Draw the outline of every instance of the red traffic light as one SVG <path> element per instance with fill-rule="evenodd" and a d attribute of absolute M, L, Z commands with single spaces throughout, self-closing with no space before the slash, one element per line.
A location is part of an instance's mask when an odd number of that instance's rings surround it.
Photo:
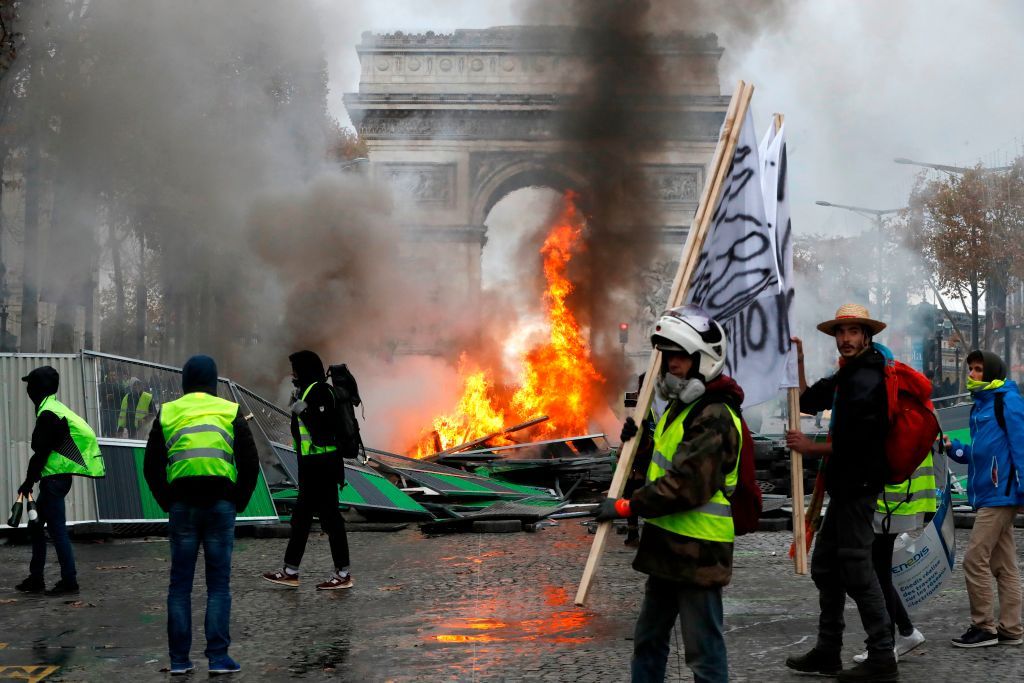
<path fill-rule="evenodd" d="M 620 323 L 618 328 L 622 331 L 628 331 L 629 327 L 629 323 Z"/>

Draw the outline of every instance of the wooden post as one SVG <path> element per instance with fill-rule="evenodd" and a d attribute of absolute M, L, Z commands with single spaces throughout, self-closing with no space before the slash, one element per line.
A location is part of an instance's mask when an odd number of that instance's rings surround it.
<path fill-rule="evenodd" d="M 728 171 L 753 91 L 753 85 L 740 81 L 737 85 L 730 102 L 700 201 L 690 229 L 666 305 L 671 308 L 681 305 L 684 301 Z M 578 607 L 585 604 L 612 527 L 611 522 L 599 523 L 574 602 Z M 645 418 L 651 403 L 655 381 L 661 362 L 661 352 L 653 349 L 634 412 L 634 418 L 639 425 Z M 616 499 L 622 495 L 640 439 L 634 438 L 623 444 L 608 495 Z"/>
<path fill-rule="evenodd" d="M 792 519 L 794 538 L 794 558 L 795 573 L 799 575 L 807 575 L 807 556 L 805 522 L 806 517 L 805 513 L 803 479 L 802 454 L 791 450 L 791 475 Z M 788 388 L 787 394 L 788 402 L 788 424 L 790 430 L 800 431 L 799 388 Z M 775 113 L 774 120 L 776 131 L 780 131 L 784 122 L 784 115 Z"/>
<path fill-rule="evenodd" d="M 792 518 L 794 538 L 794 561 L 795 573 L 799 575 L 806 575 L 807 571 L 806 526 L 805 518 L 802 455 L 794 450 L 791 454 L 791 482 L 792 506 Z M 788 422 L 790 430 L 800 431 L 799 388 L 788 388 Z"/>

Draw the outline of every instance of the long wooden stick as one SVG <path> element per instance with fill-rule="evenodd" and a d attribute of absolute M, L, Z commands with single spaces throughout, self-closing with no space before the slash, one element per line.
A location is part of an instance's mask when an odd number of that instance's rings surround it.
<path fill-rule="evenodd" d="M 794 560 L 795 573 L 799 575 L 807 575 L 807 552 L 805 528 L 805 514 L 803 482 L 804 478 L 802 458 L 802 454 L 791 450 L 791 479 L 792 513 Z M 799 400 L 799 389 L 795 387 L 790 387 L 787 392 L 788 406 L 788 421 L 789 429 L 793 431 L 801 431 Z M 774 116 L 774 122 L 776 133 L 781 131 L 785 117 L 777 112 Z"/>
<path fill-rule="evenodd" d="M 727 175 L 753 91 L 753 85 L 740 81 L 737 85 L 730 102 L 698 207 L 690 229 L 668 299 L 668 307 L 680 306 L 684 300 Z M 585 604 L 612 527 L 611 522 L 599 523 L 574 601 L 579 607 Z M 634 412 L 634 419 L 641 424 L 650 407 L 656 375 L 661 363 L 661 351 L 653 349 Z M 617 466 L 607 495 L 616 498 L 622 495 L 640 439 L 634 438 L 624 443 L 619 454 Z"/>
<path fill-rule="evenodd" d="M 792 517 L 794 540 L 794 563 L 795 573 L 804 576 L 807 572 L 806 525 L 805 520 L 802 454 L 794 450 L 791 453 L 791 475 Z M 799 389 L 794 387 L 788 389 L 788 417 L 789 429 L 793 431 L 800 431 Z"/>

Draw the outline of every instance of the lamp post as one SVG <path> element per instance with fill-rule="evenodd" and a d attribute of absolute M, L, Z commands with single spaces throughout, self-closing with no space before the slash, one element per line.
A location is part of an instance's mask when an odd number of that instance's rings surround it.
<path fill-rule="evenodd" d="M 876 243 L 878 262 L 878 284 L 876 294 L 877 301 L 880 310 L 882 305 L 882 244 L 883 246 L 882 235 L 883 224 L 882 217 L 889 214 L 894 214 L 904 211 L 907 207 L 880 210 L 871 208 L 839 204 L 821 200 L 816 200 L 815 204 L 820 206 L 841 209 L 856 213 L 874 220 L 876 229 Z"/>

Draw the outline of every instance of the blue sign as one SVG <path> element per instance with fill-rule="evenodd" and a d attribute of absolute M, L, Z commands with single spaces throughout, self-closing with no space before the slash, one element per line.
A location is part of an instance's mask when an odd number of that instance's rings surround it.
<path fill-rule="evenodd" d="M 908 364 L 916 370 L 920 372 L 924 372 L 924 340 L 919 338 L 911 340 L 910 357 L 908 360 Z"/>

